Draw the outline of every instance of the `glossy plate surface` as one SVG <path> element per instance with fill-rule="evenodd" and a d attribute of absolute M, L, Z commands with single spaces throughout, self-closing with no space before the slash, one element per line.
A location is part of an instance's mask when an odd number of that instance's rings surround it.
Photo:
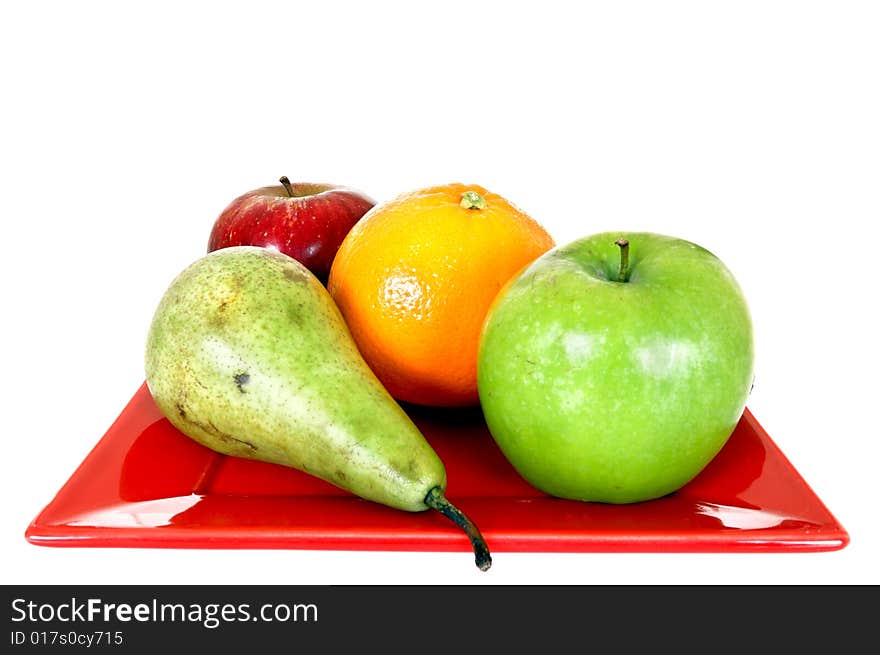
<path fill-rule="evenodd" d="M 262 548 L 435 551 L 466 551 L 472 549 L 464 533 L 437 512 L 408 513 L 371 503 L 293 469 L 218 455 L 182 435 L 160 414 L 144 383 L 110 428 L 52 500 L 25 531 L 28 542 L 46 546 L 200 548 Z M 695 480 L 673 495 L 653 501 L 617 506 L 555 499 L 537 491 L 519 477 L 493 442 L 478 409 L 443 411 L 409 408 L 410 414 L 445 463 L 448 476 L 447 497 L 478 525 L 492 551 L 548 552 L 827 551 L 841 549 L 849 543 L 848 534 L 783 455 L 747 409 L 725 448 Z"/>

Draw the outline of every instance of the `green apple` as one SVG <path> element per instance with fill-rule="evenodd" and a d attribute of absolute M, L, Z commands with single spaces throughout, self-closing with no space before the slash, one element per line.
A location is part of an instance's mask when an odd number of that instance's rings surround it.
<path fill-rule="evenodd" d="M 522 477 L 539 489 L 556 497 L 608 503 L 629 503 L 657 498 L 678 490 L 701 471 L 725 444 L 743 413 L 753 380 L 754 356 L 753 326 L 745 297 L 730 270 L 711 252 L 687 240 L 650 233 L 601 233 L 552 249 L 521 271 L 500 291 L 484 322 L 478 358 L 478 386 L 480 401 L 490 432 L 507 459 Z"/>

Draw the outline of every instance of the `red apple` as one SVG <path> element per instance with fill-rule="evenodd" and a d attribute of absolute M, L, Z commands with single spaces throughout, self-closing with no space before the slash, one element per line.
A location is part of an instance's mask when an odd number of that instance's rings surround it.
<path fill-rule="evenodd" d="M 231 246 L 250 245 L 275 249 L 299 261 L 325 284 L 331 264 L 342 241 L 354 225 L 376 202 L 357 190 L 338 185 L 310 183 L 291 183 L 287 177 L 280 177 L 280 185 L 264 187 L 250 191 L 236 198 L 223 210 L 214 223 L 208 242 L 208 252 Z"/>

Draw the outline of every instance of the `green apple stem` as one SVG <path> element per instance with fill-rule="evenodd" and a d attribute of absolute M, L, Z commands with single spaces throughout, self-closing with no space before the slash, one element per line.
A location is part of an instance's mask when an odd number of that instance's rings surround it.
<path fill-rule="evenodd" d="M 491 565 L 491 556 L 485 541 L 476 525 L 446 499 L 440 487 L 433 487 L 426 496 L 424 502 L 430 508 L 438 511 L 452 521 L 466 533 L 470 540 L 475 554 L 475 561 L 478 568 L 482 571 L 488 570 Z"/>
<path fill-rule="evenodd" d="M 295 196 L 293 188 L 291 183 L 287 176 L 281 176 L 279 181 L 285 189 L 290 197 L 294 197 Z"/>
<path fill-rule="evenodd" d="M 629 241 L 624 238 L 619 238 L 614 243 L 620 247 L 620 265 L 617 282 L 626 282 L 628 278 Z"/>
<path fill-rule="evenodd" d="M 473 210 L 481 210 L 487 208 L 487 202 L 480 194 L 474 191 L 465 191 L 462 195 L 460 206 L 466 209 Z"/>

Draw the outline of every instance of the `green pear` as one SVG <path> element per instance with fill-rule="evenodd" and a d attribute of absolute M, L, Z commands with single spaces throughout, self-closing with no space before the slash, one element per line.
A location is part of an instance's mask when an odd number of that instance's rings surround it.
<path fill-rule="evenodd" d="M 361 356 L 336 305 L 320 281 L 295 259 L 264 247 L 240 246 L 217 250 L 192 263 L 173 280 L 156 309 L 147 337 L 145 364 L 147 385 L 159 409 L 182 433 L 219 453 L 289 466 L 325 480 L 360 497 L 411 513 L 434 508 L 461 527 L 472 541 L 478 566 L 485 571 L 492 562 L 486 545 L 476 526 L 445 499 L 446 473 L 442 461 L 401 407 L 388 393 Z"/>

